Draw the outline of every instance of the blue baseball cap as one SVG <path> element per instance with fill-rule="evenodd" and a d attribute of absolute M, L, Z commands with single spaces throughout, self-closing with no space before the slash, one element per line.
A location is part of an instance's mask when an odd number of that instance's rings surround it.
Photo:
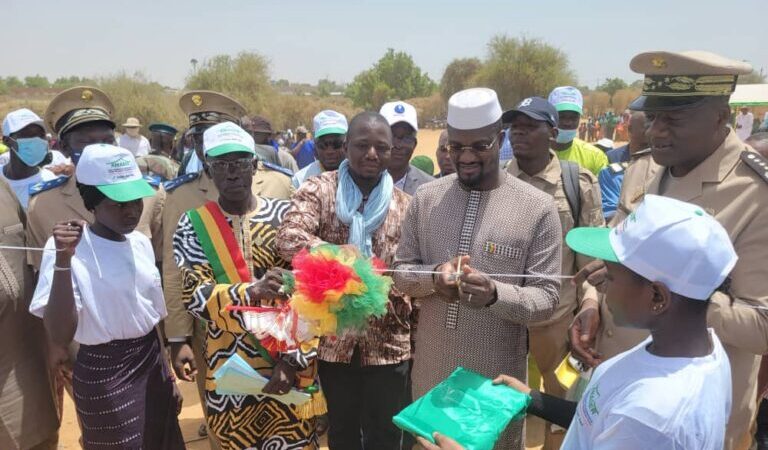
<path fill-rule="evenodd" d="M 530 97 L 523 100 L 514 108 L 503 113 L 502 118 L 502 122 L 507 123 L 511 122 L 518 114 L 523 114 L 537 121 L 542 121 L 546 122 L 553 127 L 558 127 L 558 112 L 554 106 L 548 101 L 541 97 Z"/>

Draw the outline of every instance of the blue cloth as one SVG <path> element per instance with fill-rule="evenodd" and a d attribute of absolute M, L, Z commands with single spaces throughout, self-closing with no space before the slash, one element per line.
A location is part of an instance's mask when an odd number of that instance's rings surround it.
<path fill-rule="evenodd" d="M 622 185 L 625 171 L 616 173 L 610 166 L 601 170 L 598 176 L 598 180 L 601 188 L 602 204 L 603 213 L 606 221 L 610 220 L 614 216 L 616 212 Z"/>
<path fill-rule="evenodd" d="M 513 159 L 513 154 L 512 147 L 509 140 L 509 128 L 505 132 L 502 144 L 500 150 L 499 157 L 500 161 L 504 161 L 508 160 Z"/>
<path fill-rule="evenodd" d="M 315 161 L 315 143 L 311 140 L 307 140 L 298 152 L 295 157 L 299 169 L 303 168 Z"/>
<path fill-rule="evenodd" d="M 276 152 L 279 150 L 279 144 L 274 139 L 270 139 L 269 144 L 274 148 Z"/>
<path fill-rule="evenodd" d="M 394 186 L 392 178 L 386 170 L 382 174 L 378 183 L 369 196 L 362 213 L 358 212 L 363 201 L 363 195 L 349 173 L 349 160 L 344 160 L 338 168 L 338 183 L 336 195 L 336 214 L 339 220 L 350 227 L 348 243 L 357 246 L 364 255 L 369 257 L 373 255 L 372 242 L 372 235 L 383 223 L 387 215 L 392 197 Z"/>
<path fill-rule="evenodd" d="M 608 157 L 609 163 L 615 163 L 628 162 L 630 159 L 629 145 L 628 144 L 621 147 L 607 151 L 606 156 Z"/>

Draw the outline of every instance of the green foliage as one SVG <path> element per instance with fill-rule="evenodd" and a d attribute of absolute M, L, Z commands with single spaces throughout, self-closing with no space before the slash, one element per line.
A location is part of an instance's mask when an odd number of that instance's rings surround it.
<path fill-rule="evenodd" d="M 328 79 L 322 79 L 318 81 L 316 92 L 318 96 L 325 97 L 329 96 L 333 92 L 341 92 L 345 89 L 340 85 Z"/>
<path fill-rule="evenodd" d="M 258 53 L 242 52 L 235 57 L 227 55 L 218 55 L 202 63 L 186 80 L 186 89 L 190 90 L 195 89 L 217 91 L 236 99 L 249 111 L 260 111 L 266 108 L 274 94 L 269 77 L 269 60 Z"/>
<path fill-rule="evenodd" d="M 474 80 L 482 65 L 481 61 L 477 58 L 463 58 L 459 59 L 455 59 L 446 67 L 440 83 L 440 93 L 444 101 L 448 101 L 451 95 L 457 92 L 475 85 Z"/>
<path fill-rule="evenodd" d="M 6 83 L 9 89 L 24 87 L 24 84 L 18 77 L 14 76 L 10 76 L 5 79 L 5 83 Z"/>
<path fill-rule="evenodd" d="M 1 77 L 0 78 L 0 95 L 3 95 L 8 93 L 9 91 L 9 89 L 6 81 Z"/>
<path fill-rule="evenodd" d="M 601 84 L 595 89 L 598 91 L 602 91 L 608 93 L 612 98 L 616 92 L 622 89 L 627 89 L 628 85 L 625 81 L 620 78 L 616 77 L 614 78 L 608 78 Z"/>
<path fill-rule="evenodd" d="M 77 86 L 87 85 L 91 85 L 95 83 L 94 80 L 83 77 L 73 76 L 67 77 L 60 77 L 55 80 L 51 85 L 51 87 L 61 89 L 65 89 Z"/>
<path fill-rule="evenodd" d="M 505 35 L 495 35 L 488 45 L 489 54 L 487 60 L 477 75 L 477 83 L 495 89 L 504 108 L 511 107 L 523 98 L 536 95 L 546 97 L 551 90 L 558 86 L 575 84 L 575 76 L 570 67 L 567 56 L 560 50 L 538 39 L 520 38 L 512 38 Z"/>
<path fill-rule="evenodd" d="M 390 48 L 385 54 L 373 67 L 358 74 L 346 90 L 346 95 L 352 99 L 354 105 L 369 110 L 377 110 L 386 102 L 390 100 L 429 96 L 434 92 L 436 85 L 414 62 L 411 56 L 404 52 L 396 52 Z"/>
<path fill-rule="evenodd" d="M 50 83 L 46 76 L 36 75 L 34 76 L 28 76 L 24 78 L 24 83 L 26 87 L 31 88 L 46 88 L 50 87 Z"/>
<path fill-rule="evenodd" d="M 766 83 L 767 77 L 762 72 L 758 72 L 753 70 L 752 73 L 745 75 L 740 75 L 737 80 L 737 84 L 759 84 Z"/>

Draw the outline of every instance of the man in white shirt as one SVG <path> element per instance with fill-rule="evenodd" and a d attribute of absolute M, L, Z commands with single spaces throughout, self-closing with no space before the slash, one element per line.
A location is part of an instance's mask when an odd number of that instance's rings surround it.
<path fill-rule="evenodd" d="M 740 113 L 736 116 L 735 125 L 735 130 L 738 137 L 743 141 L 744 141 L 751 135 L 753 127 L 754 121 L 754 115 L 750 112 L 748 107 L 740 107 Z"/>
<path fill-rule="evenodd" d="M 53 172 L 39 167 L 48 155 L 49 151 L 48 144 L 42 119 L 29 109 L 19 109 L 8 114 L 3 122 L 3 143 L 10 148 L 8 163 L 1 167 L 0 178 L 4 179 L 14 191 L 19 202 L 26 211 L 29 201 L 29 187 L 35 184 L 57 178 Z"/>
<path fill-rule="evenodd" d="M 140 134 L 141 123 L 137 118 L 129 117 L 123 125 L 124 131 L 119 140 L 119 146 L 127 149 L 136 157 L 143 156 L 149 154 L 151 150 L 151 147 L 148 139 Z"/>
<path fill-rule="evenodd" d="M 581 399 L 577 404 L 534 391 L 515 378 L 502 375 L 495 380 L 495 384 L 505 384 L 532 396 L 527 412 L 568 428 L 562 450 L 626 450 L 643 449 L 666 450 L 680 449 L 719 450 L 723 448 L 726 428 L 731 408 L 731 377 L 729 360 L 718 338 L 706 322 L 709 299 L 715 290 L 722 289 L 738 258 L 726 230 L 711 216 L 698 206 L 670 198 L 647 194 L 641 205 L 615 228 L 577 228 L 568 233 L 565 241 L 575 251 L 607 262 L 607 301 L 615 318 L 621 325 L 650 330 L 651 336 L 639 345 L 606 361 L 597 367 Z M 456 443 L 440 437 L 437 447 L 421 439 L 427 449 L 457 449 Z"/>

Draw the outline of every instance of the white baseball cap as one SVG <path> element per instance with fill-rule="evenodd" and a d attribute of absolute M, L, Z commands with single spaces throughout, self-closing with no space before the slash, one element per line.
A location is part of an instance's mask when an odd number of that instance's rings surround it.
<path fill-rule="evenodd" d="M 15 133 L 32 124 L 38 125 L 45 131 L 44 121 L 36 114 L 32 111 L 26 108 L 22 108 L 8 113 L 3 122 L 2 126 L 3 136 L 9 136 L 13 133 Z"/>
<path fill-rule="evenodd" d="M 397 123 L 404 122 L 408 124 L 416 131 L 418 131 L 418 126 L 417 113 L 415 107 L 405 102 L 400 101 L 390 102 L 384 104 L 380 109 L 380 114 L 385 117 L 391 127 Z"/>
<path fill-rule="evenodd" d="M 205 130 L 203 134 L 203 140 L 204 152 L 206 157 L 216 157 L 235 152 L 244 152 L 255 156 L 255 142 L 252 136 L 239 126 L 231 122 L 222 122 L 211 127 Z"/>
<path fill-rule="evenodd" d="M 328 134 L 346 134 L 348 130 L 348 125 L 346 117 L 344 115 L 332 110 L 323 110 L 316 115 L 313 120 L 313 135 L 315 139 Z"/>
<path fill-rule="evenodd" d="M 723 282 L 735 265 L 738 258 L 727 232 L 714 218 L 703 211 L 699 206 L 666 197 L 649 194 L 633 213 L 613 229 L 605 228 L 575 228 L 566 235 L 566 244 L 577 253 L 621 264 L 641 276 L 653 282 L 663 282 L 671 291 L 688 298 L 706 301 Z"/>
<path fill-rule="evenodd" d="M 558 112 L 563 111 L 574 111 L 581 115 L 583 112 L 583 97 L 581 93 L 577 88 L 570 86 L 562 86 L 554 89 L 550 94 L 548 98 L 549 102 L 554 105 Z"/>
<path fill-rule="evenodd" d="M 145 181 L 133 155 L 129 150 L 108 144 L 92 144 L 84 148 L 77 165 L 75 175 L 78 182 L 85 185 L 95 186 L 105 196 L 117 202 L 127 202 L 155 195 L 154 189 Z"/>
<path fill-rule="evenodd" d="M 448 103 L 447 122 L 450 127 L 460 130 L 470 130 L 482 128 L 493 124 L 499 121 L 502 115 L 502 110 L 496 92 L 488 88 L 470 88 L 456 93 L 451 96 Z"/>

